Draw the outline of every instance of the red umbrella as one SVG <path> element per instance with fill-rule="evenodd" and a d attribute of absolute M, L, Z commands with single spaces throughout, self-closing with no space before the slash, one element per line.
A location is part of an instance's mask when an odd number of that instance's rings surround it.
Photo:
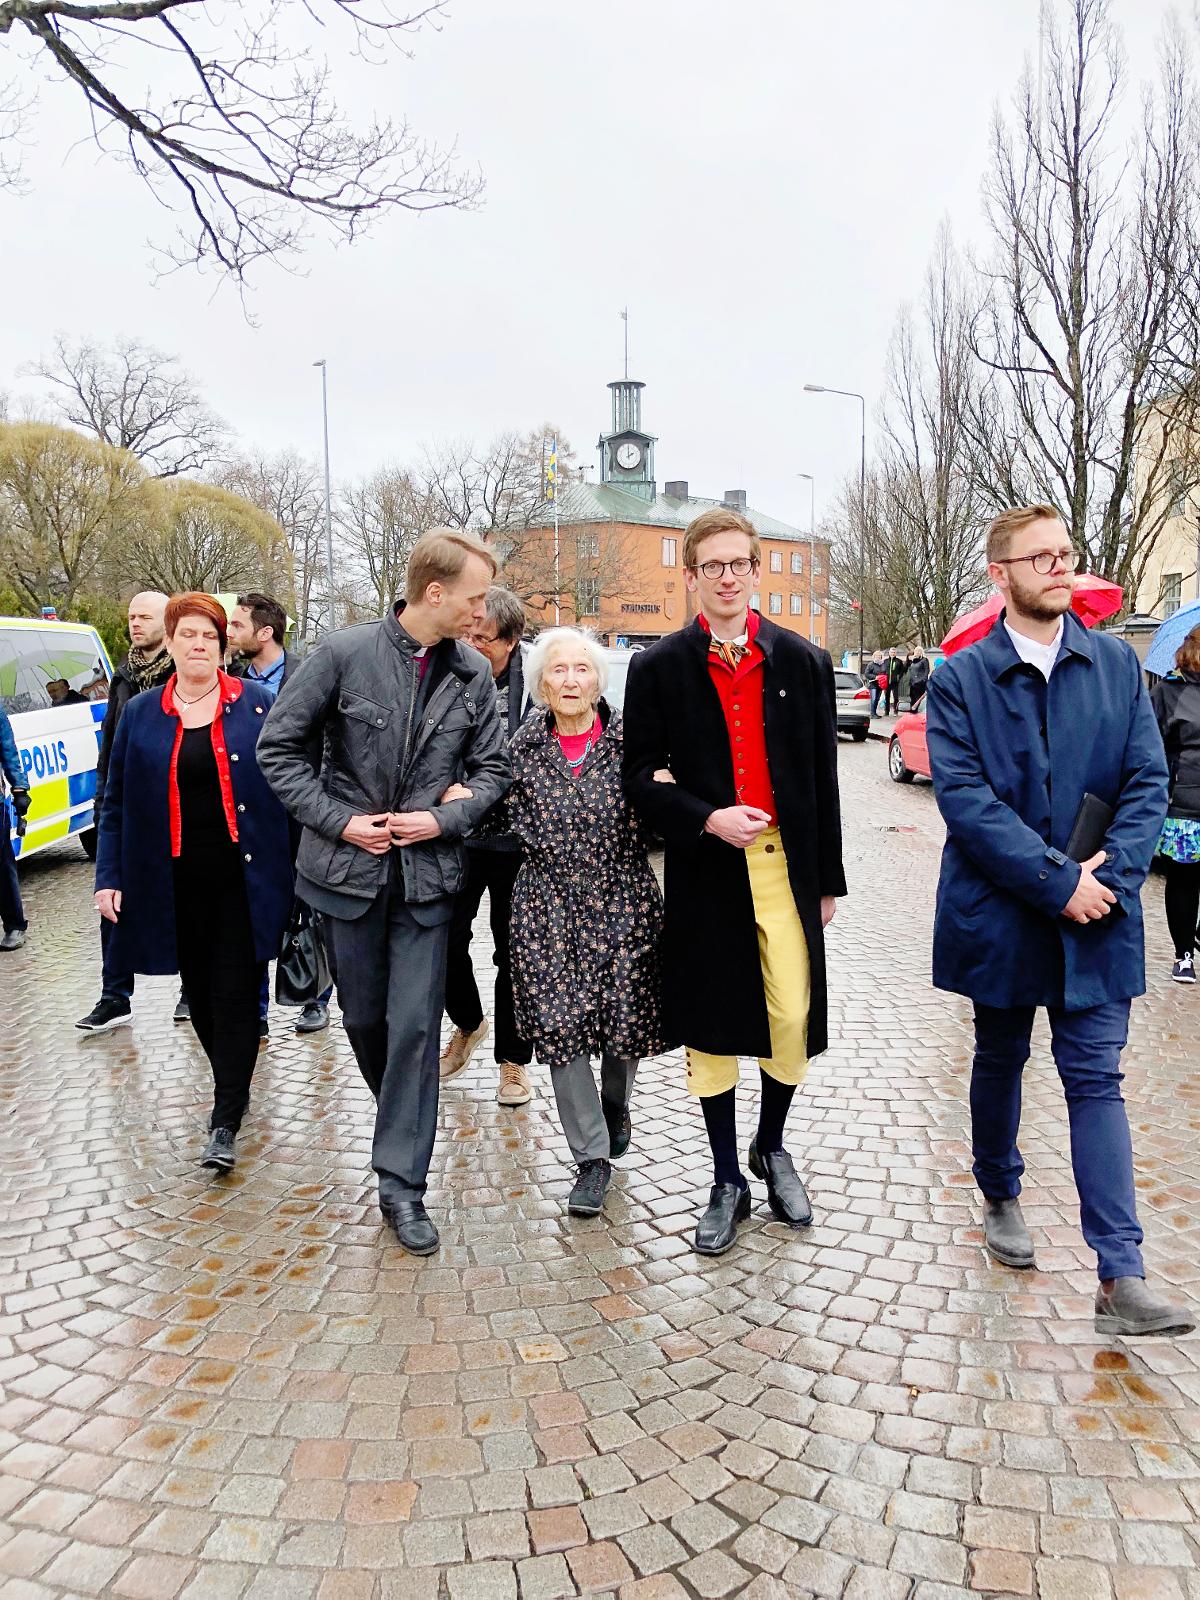
<path fill-rule="evenodd" d="M 1077 576 L 1072 601 L 1072 608 L 1076 616 L 1089 628 L 1117 613 L 1122 608 L 1123 592 L 1121 586 L 1086 572 Z M 977 642 L 989 633 L 1005 604 L 999 592 L 994 592 L 987 601 L 956 620 L 939 647 L 947 656 Z"/>

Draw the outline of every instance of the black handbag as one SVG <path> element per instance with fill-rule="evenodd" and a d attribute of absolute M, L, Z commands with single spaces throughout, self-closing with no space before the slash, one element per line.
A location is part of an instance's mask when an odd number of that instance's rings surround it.
<path fill-rule="evenodd" d="M 282 1006 L 301 1007 L 318 999 L 330 985 L 331 977 L 328 957 L 318 914 L 297 901 L 293 908 L 276 965 L 275 992 L 276 1002 Z"/>

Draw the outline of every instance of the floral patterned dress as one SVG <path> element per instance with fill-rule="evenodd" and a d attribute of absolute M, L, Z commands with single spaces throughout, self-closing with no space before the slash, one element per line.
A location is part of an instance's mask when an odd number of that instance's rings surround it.
<path fill-rule="evenodd" d="M 669 1048 L 662 1031 L 659 946 L 663 913 L 662 896 L 648 860 L 645 832 L 623 797 L 621 781 L 622 726 L 620 714 L 599 703 L 604 731 L 575 773 L 568 769 L 549 713 L 533 715 L 515 734 L 510 748 L 515 780 L 507 798 L 509 825 L 522 841 L 525 854 L 513 893 L 511 927 L 512 968 L 517 1026 L 544 1064 L 557 1067 L 581 1056 L 609 1054 L 635 1060 Z"/>

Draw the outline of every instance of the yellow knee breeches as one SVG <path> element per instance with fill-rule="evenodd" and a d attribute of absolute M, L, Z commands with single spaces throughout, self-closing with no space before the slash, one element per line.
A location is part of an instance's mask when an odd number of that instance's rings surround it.
<path fill-rule="evenodd" d="M 769 828 L 746 850 L 746 854 L 770 1028 L 771 1056 L 759 1060 L 762 1071 L 784 1084 L 799 1085 L 807 1069 L 807 1033 L 811 988 L 807 942 L 793 896 L 778 828 Z M 738 1082 L 738 1058 L 713 1054 L 687 1049 L 687 1090 L 704 1098 L 727 1091 Z"/>

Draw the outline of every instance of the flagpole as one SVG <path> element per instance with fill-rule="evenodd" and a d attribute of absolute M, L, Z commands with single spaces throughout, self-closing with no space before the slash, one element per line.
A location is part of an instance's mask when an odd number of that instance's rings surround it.
<path fill-rule="evenodd" d="M 560 566 L 559 512 L 558 479 L 557 439 L 555 436 L 552 447 L 554 519 L 554 569 L 555 591 L 554 605 L 556 626 L 561 625 L 561 589 Z"/>

